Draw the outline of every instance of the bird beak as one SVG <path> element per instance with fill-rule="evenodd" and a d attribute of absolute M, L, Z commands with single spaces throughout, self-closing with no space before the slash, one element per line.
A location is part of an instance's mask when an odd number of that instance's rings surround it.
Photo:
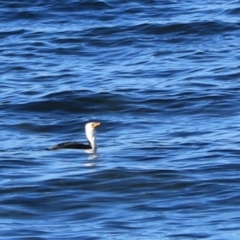
<path fill-rule="evenodd" d="M 93 125 L 93 127 L 94 129 L 100 125 L 100 122 L 95 122 Z"/>

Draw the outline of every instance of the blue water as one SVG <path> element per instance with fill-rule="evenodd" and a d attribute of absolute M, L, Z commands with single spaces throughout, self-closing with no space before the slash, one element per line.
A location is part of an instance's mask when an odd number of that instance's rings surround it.
<path fill-rule="evenodd" d="M 166 240 L 207 239 L 211 240 L 239 239 L 240 229 L 239 195 L 240 189 L 240 98 L 239 1 L 160 1 L 148 0 L 123 2 L 118 0 L 102 1 L 95 0 L 75 1 L 20 1 L 0 1 L 0 156 L 0 239 L 7 240 L 63 240 L 95 239 L 116 240 L 162 239 Z M 49 147 L 68 140 L 85 142 L 84 125 L 90 121 L 100 121 L 102 125 L 98 129 L 98 154 L 88 154 L 80 150 L 45 151 Z"/>

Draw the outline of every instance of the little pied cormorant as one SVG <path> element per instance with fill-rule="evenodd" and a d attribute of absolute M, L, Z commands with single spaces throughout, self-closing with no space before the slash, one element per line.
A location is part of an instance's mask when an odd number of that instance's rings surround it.
<path fill-rule="evenodd" d="M 68 149 L 80 149 L 91 150 L 96 151 L 97 147 L 96 134 L 96 128 L 101 124 L 98 122 L 90 122 L 85 125 L 85 131 L 86 137 L 88 141 L 88 144 L 85 144 L 77 142 L 66 142 L 58 144 L 50 148 L 49 149 L 49 150 Z"/>

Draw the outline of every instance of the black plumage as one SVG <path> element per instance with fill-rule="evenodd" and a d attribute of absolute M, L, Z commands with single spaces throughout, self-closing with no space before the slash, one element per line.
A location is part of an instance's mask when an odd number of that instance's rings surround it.
<path fill-rule="evenodd" d="M 90 144 L 89 142 L 89 144 L 85 144 L 77 142 L 63 142 L 65 143 L 61 143 L 54 146 L 49 149 L 50 150 L 66 149 L 86 149 L 84 150 L 90 149 L 92 148 Z"/>

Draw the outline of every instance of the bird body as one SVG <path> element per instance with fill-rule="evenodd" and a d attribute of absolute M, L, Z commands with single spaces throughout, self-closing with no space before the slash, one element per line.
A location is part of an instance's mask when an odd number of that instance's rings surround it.
<path fill-rule="evenodd" d="M 98 122 L 90 122 L 85 125 L 85 131 L 86 137 L 88 141 L 88 144 L 85 144 L 77 142 L 66 142 L 58 144 L 50 148 L 49 150 L 68 149 L 80 149 L 91 150 L 96 151 L 97 149 L 96 132 L 96 128 L 101 124 Z"/>

